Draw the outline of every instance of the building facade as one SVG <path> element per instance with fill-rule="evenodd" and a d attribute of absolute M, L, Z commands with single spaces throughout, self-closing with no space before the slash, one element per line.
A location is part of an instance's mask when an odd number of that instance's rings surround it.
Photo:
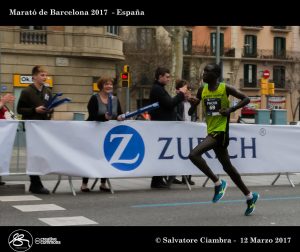
<path fill-rule="evenodd" d="M 242 114 L 247 117 L 254 117 L 254 109 L 260 108 L 279 109 L 286 109 L 287 113 L 288 121 L 298 120 L 299 105 L 300 77 L 300 34 L 299 26 L 221 26 L 220 39 L 220 48 L 221 62 L 223 70 L 223 80 L 244 92 L 251 98 L 251 102 L 250 107 L 242 110 Z M 209 62 L 215 62 L 216 54 L 216 26 L 194 26 L 192 30 L 191 48 L 190 51 L 185 53 L 184 60 L 185 64 L 184 77 L 199 82 L 201 73 L 205 65 Z M 270 71 L 270 77 L 268 81 L 275 83 L 275 93 L 262 98 L 260 94 L 260 84 L 262 75 L 265 70 Z"/>
<path fill-rule="evenodd" d="M 36 65 L 40 65 L 44 66 L 48 69 L 50 78 L 49 82 L 52 89 L 53 93 L 62 92 L 64 96 L 72 99 L 71 103 L 66 104 L 56 107 L 53 119 L 58 120 L 70 120 L 74 118 L 74 113 L 82 113 L 86 118 L 87 110 L 87 103 L 90 97 L 95 91 L 93 85 L 100 76 L 106 76 L 117 77 L 119 71 L 118 66 L 124 61 L 123 46 L 123 42 L 119 35 L 119 30 L 117 26 L 0 26 L 1 71 L 0 76 L 1 92 L 9 92 L 15 94 L 16 98 L 15 108 L 22 89 L 30 83 L 31 71 L 32 67 Z"/>
<path fill-rule="evenodd" d="M 44 65 L 49 71 L 49 83 L 54 93 L 63 92 L 65 97 L 71 98 L 72 102 L 56 108 L 53 119 L 60 120 L 69 120 L 74 119 L 74 113 L 87 114 L 87 103 L 91 95 L 96 92 L 95 83 L 100 76 L 108 76 L 115 77 L 118 84 L 123 65 L 128 64 L 130 71 L 130 87 L 129 102 L 126 93 L 126 89 L 116 85 L 116 92 L 120 99 L 123 110 L 132 110 L 148 104 L 149 92 L 154 79 L 154 72 L 157 66 L 165 66 L 174 71 L 174 39 L 169 32 L 175 27 L 155 26 L 0 26 L 0 91 L 13 93 L 17 96 L 16 103 L 23 88 L 30 83 L 31 68 L 35 65 Z M 222 70 L 222 79 L 248 95 L 251 99 L 250 107 L 234 113 L 236 118 L 241 112 L 244 117 L 254 117 L 254 109 L 267 107 L 287 109 L 288 121 L 299 120 L 300 68 L 300 31 L 299 26 L 220 26 L 220 50 Z M 204 67 L 208 62 L 216 62 L 217 26 L 190 26 L 184 27 L 185 31 L 182 37 L 183 61 L 183 74 L 172 78 L 181 77 L 190 81 L 197 87 L 201 84 L 201 75 Z M 269 82 L 275 83 L 275 93 L 266 97 L 266 101 L 261 99 L 260 90 L 260 81 L 264 70 L 270 71 Z M 203 113 L 199 109 L 200 121 Z"/>

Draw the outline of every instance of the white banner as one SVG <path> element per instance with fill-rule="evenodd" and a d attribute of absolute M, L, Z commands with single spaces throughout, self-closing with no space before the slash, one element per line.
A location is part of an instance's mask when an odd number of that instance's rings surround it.
<path fill-rule="evenodd" d="M 84 177 L 133 177 L 161 175 L 198 175 L 203 174 L 188 160 L 188 154 L 206 135 L 206 127 L 203 123 L 183 122 L 158 122 L 129 120 L 124 122 L 111 121 L 107 122 L 65 121 L 26 121 L 27 154 L 27 168 L 28 174 L 44 175 L 51 173 Z M 298 147 L 300 140 L 300 127 L 292 126 L 231 124 L 229 153 L 233 164 L 242 174 L 261 173 L 300 172 L 300 157 Z M 225 174 L 213 151 L 209 151 L 202 156 L 216 174 Z"/>
<path fill-rule="evenodd" d="M 0 175 L 9 175 L 9 170 L 12 153 L 13 147 L 14 142 L 18 125 L 18 121 L 2 120 L 0 120 Z"/>

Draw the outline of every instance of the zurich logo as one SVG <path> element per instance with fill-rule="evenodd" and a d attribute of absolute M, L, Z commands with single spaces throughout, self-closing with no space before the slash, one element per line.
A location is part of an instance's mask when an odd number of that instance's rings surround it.
<path fill-rule="evenodd" d="M 144 157 L 145 152 L 145 148 L 143 140 L 139 133 L 134 129 L 128 126 L 122 125 L 115 127 L 109 131 L 105 138 L 104 143 L 104 153 L 105 157 L 110 164 L 114 167 L 120 170 L 124 171 L 128 171 L 133 170 L 138 167 L 141 163 Z"/>

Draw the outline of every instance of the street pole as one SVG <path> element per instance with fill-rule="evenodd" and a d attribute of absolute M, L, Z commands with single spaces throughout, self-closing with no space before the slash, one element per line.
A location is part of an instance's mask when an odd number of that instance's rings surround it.
<path fill-rule="evenodd" d="M 219 80 L 219 81 L 223 81 L 223 66 L 221 65 L 220 52 L 221 52 L 220 49 L 220 26 L 217 26 L 216 29 L 216 64 L 218 64 L 221 68 L 221 74 Z"/>
<path fill-rule="evenodd" d="M 126 112 L 129 112 L 130 110 L 130 87 L 128 87 L 130 86 L 126 87 Z"/>
<path fill-rule="evenodd" d="M 298 119 L 300 122 L 300 98 L 298 98 L 298 109 L 299 119 Z"/>
<path fill-rule="evenodd" d="M 220 64 L 220 26 L 217 26 L 216 35 L 216 64 Z"/>
<path fill-rule="evenodd" d="M 2 48 L 1 50 L 2 46 L 2 31 L 0 31 L 0 94 L 2 91 L 2 70 L 1 72 L 2 68 Z"/>

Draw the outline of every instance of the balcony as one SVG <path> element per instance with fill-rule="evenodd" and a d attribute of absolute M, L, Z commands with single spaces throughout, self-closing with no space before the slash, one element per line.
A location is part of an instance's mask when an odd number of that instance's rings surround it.
<path fill-rule="evenodd" d="M 192 50 L 192 54 L 194 55 L 209 56 L 215 56 L 215 51 L 214 53 L 210 46 L 193 46 Z M 221 48 L 221 56 L 226 57 L 235 57 L 235 48 L 223 48 L 223 51 Z"/>
<path fill-rule="evenodd" d="M 242 29 L 245 30 L 258 31 L 263 29 L 263 26 L 242 26 Z"/>
<path fill-rule="evenodd" d="M 235 55 L 235 48 L 224 48 L 224 56 L 227 57 L 233 57 L 234 59 Z"/>
<path fill-rule="evenodd" d="M 252 83 L 247 82 L 246 83 L 244 79 L 240 79 L 239 86 L 240 84 L 240 88 L 251 88 L 255 89 L 259 88 L 259 85 L 258 84 L 260 80 L 258 79 L 252 81 Z"/>
<path fill-rule="evenodd" d="M 208 46 L 193 46 L 192 50 L 192 54 L 195 55 L 209 56 L 213 56 L 213 54 L 210 47 Z"/>
<path fill-rule="evenodd" d="M 242 56 L 244 58 L 256 58 L 258 57 L 257 50 L 255 49 L 249 50 L 249 49 L 248 47 L 244 47 L 243 53 Z"/>
<path fill-rule="evenodd" d="M 97 27 L 92 30 L 91 33 L 87 32 L 82 32 L 75 27 L 71 26 L 65 26 L 64 29 L 58 30 L 51 29 L 43 30 L 22 29 L 14 28 L 6 29 L 6 27 L 1 29 L 2 34 L 6 39 L 2 43 L 2 51 L 5 53 L 39 55 L 54 55 L 60 57 L 66 57 L 70 56 L 75 57 L 102 58 L 117 60 L 124 60 L 123 47 L 123 40 L 118 36 L 111 36 L 103 33 L 103 27 Z M 95 31 L 99 31 L 96 35 Z"/>
<path fill-rule="evenodd" d="M 300 60 L 300 56 L 299 53 L 296 53 L 292 51 L 286 51 L 284 50 L 276 52 L 277 51 L 271 50 L 257 50 L 258 58 L 261 59 L 281 60 L 298 61 Z"/>
<path fill-rule="evenodd" d="M 291 31 L 292 29 L 292 27 L 290 26 L 272 26 L 271 29 L 271 31 L 276 32 L 281 32 L 286 33 Z"/>
<path fill-rule="evenodd" d="M 21 30 L 20 33 L 20 43 L 23 44 L 42 44 L 47 45 L 47 32 L 44 30 Z"/>

